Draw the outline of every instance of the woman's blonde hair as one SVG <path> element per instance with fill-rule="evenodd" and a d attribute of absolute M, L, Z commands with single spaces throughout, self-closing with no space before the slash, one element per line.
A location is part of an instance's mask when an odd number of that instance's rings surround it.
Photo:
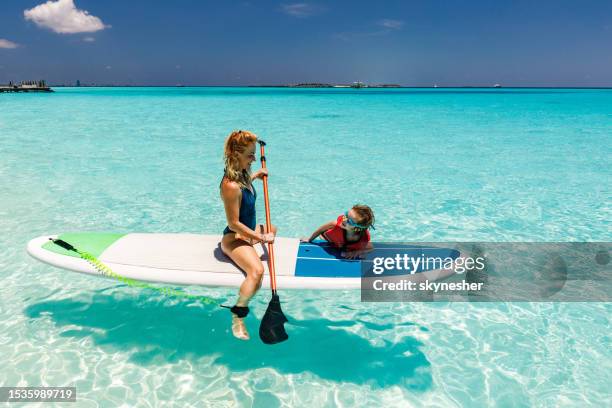
<path fill-rule="evenodd" d="M 225 169 L 224 174 L 226 178 L 239 184 L 241 188 L 245 188 L 249 186 L 251 182 L 250 178 L 250 174 L 248 170 L 244 170 L 240 168 L 238 155 L 244 152 L 249 144 L 257 142 L 257 136 L 251 132 L 242 130 L 238 130 L 232 132 L 226 139 L 224 147 L 224 157 Z"/>

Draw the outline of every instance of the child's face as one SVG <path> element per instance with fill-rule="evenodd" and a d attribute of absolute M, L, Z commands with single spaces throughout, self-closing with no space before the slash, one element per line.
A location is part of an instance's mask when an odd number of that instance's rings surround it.
<path fill-rule="evenodd" d="M 343 221 L 341 225 L 341 228 L 348 230 L 356 231 L 360 231 L 361 229 L 356 227 L 350 224 L 361 224 L 363 220 L 359 217 L 357 213 L 352 209 L 350 209 L 347 214 L 346 216 L 345 214 Z M 347 220 L 347 216 L 348 214 L 348 218 Z"/>

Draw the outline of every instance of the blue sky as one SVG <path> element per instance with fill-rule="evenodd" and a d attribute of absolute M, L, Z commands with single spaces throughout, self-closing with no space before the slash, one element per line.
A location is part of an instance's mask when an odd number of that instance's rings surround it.
<path fill-rule="evenodd" d="M 245 85 L 308 82 L 346 83 L 357 81 L 372 83 L 396 83 L 408 86 L 468 86 L 500 84 L 507 86 L 612 86 L 612 0 L 555 1 L 467 0 L 284 2 L 275 1 L 131 0 L 2 0 L 0 34 L 0 83 L 41 78 L 55 84 L 75 82 L 156 85 Z"/>

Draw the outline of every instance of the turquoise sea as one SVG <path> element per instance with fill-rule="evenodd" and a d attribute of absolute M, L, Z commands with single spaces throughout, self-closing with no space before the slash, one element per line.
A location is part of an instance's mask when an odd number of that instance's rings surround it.
<path fill-rule="evenodd" d="M 278 225 L 281 236 L 302 237 L 358 202 L 372 206 L 377 218 L 375 241 L 611 241 L 612 90 L 560 89 L 366 89 L 186 88 L 57 88 L 53 94 L 0 94 L 0 275 L 0 386 L 77 386 L 78 407 L 149 406 L 317 406 L 514 407 L 603 406 L 609 403 L 612 363 L 609 303 L 361 303 L 359 292 L 280 291 L 284 310 L 291 321 L 289 342 L 267 347 L 256 339 L 257 327 L 270 296 L 265 290 L 256 297 L 248 324 L 253 340 L 243 343 L 231 337 L 227 310 L 46 266 L 30 258 L 24 250 L 29 238 L 63 231 L 169 232 L 221 233 L 225 220 L 218 189 L 222 168 L 222 143 L 231 129 L 249 129 L 266 140 L 273 222 Z M 234 289 L 189 288 L 194 292 L 228 303 L 235 299 Z M 263 200 L 258 201 L 258 218 L 263 221 Z"/>

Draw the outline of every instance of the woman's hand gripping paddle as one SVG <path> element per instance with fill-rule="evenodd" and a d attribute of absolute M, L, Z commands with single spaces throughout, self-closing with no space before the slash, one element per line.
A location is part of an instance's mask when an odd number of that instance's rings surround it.
<path fill-rule="evenodd" d="M 285 330 L 284 325 L 288 321 L 281 309 L 280 301 L 276 291 L 276 282 L 273 243 L 268 243 L 268 264 L 270 275 L 272 294 L 272 298 L 262 319 L 259 330 L 259 334 L 262 341 L 267 344 L 275 344 L 284 341 L 288 339 L 288 335 Z M 266 219 L 266 227 L 268 233 L 272 231 L 272 226 L 270 218 L 270 212 L 267 174 L 263 178 Z M 262 168 L 266 168 L 265 148 L 266 143 L 259 139 Z"/>

